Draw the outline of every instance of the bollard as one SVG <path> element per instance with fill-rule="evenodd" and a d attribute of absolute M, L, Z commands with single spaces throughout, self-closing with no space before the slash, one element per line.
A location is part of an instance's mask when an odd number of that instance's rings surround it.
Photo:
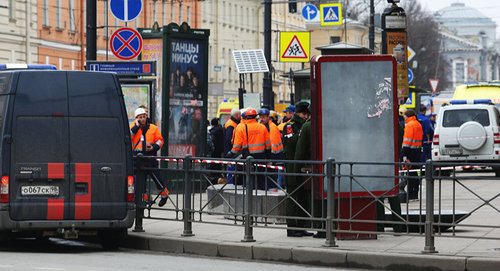
<path fill-rule="evenodd" d="M 192 229 L 192 220 L 191 222 L 192 214 L 191 206 L 192 186 L 191 178 L 192 160 L 192 155 L 188 155 L 183 159 L 184 179 L 184 202 L 183 215 L 184 229 L 181 235 L 182 236 L 186 237 L 190 236 L 194 236 Z"/>
<path fill-rule="evenodd" d="M 253 223 L 252 219 L 253 205 L 252 201 L 253 199 L 253 188 L 254 180 L 251 180 L 251 174 L 253 167 L 252 161 L 252 157 L 250 156 L 246 158 L 245 170 L 246 186 L 246 204 L 247 208 L 246 209 L 244 221 L 245 225 L 245 231 L 244 238 L 240 241 L 245 242 L 256 242 L 253 238 L 253 230 L 252 223 Z"/>
<path fill-rule="evenodd" d="M 426 168 L 425 166 L 426 172 L 425 174 L 426 178 L 426 206 L 425 237 L 425 245 L 423 253 L 435 253 L 439 252 L 435 250 L 435 246 L 433 232 L 434 208 L 434 190 L 433 173 L 433 169 L 432 160 L 426 160 Z"/>
<path fill-rule="evenodd" d="M 136 159 L 135 194 L 136 215 L 135 218 L 135 226 L 132 232 L 145 232 L 143 225 L 143 221 L 145 205 L 143 199 L 146 188 L 146 171 L 142 169 L 144 164 L 144 160 L 142 157 L 138 156 Z"/>
<path fill-rule="evenodd" d="M 335 225 L 333 221 L 335 214 L 335 186 L 333 177 L 335 173 L 334 162 L 335 160 L 331 158 L 327 159 L 326 169 L 327 191 L 327 206 L 326 231 L 326 240 L 324 246 L 329 247 L 337 247 L 335 240 L 335 235 L 333 232 Z"/>

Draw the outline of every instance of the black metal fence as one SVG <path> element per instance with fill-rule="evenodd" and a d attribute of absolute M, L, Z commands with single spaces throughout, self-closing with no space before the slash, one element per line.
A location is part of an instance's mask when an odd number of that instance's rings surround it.
<path fill-rule="evenodd" d="M 425 163 L 372 163 L 328 161 L 273 161 L 248 158 L 244 160 L 187 157 L 136 157 L 136 201 L 138 209 L 134 231 L 143 231 L 143 219 L 157 219 L 184 222 L 182 236 L 193 236 L 192 223 L 207 223 L 240 226 L 244 228 L 243 242 L 254 242 L 253 229 L 257 227 L 268 228 L 279 228 L 290 231 L 314 231 L 325 237 L 327 246 L 336 246 L 336 239 L 376 238 L 377 234 L 409 235 L 425 237 L 424 252 L 431 253 L 436 252 L 434 241 L 436 237 L 456 237 L 500 240 L 498 233 L 500 218 L 500 185 L 492 170 L 499 168 L 500 164 L 461 164 L 439 163 L 429 160 Z M 369 179 L 375 181 L 388 178 L 396 180 L 393 186 L 383 191 L 370 191 L 363 180 Z M 171 192 L 166 203 L 162 208 L 156 205 L 160 197 L 155 184 L 160 178 Z M 363 174 L 364 170 L 370 167 L 395 167 L 394 174 L 388 175 Z M 409 182 L 417 182 L 419 200 L 408 200 L 407 194 L 402 193 Z M 152 160 L 160 161 L 160 167 L 145 167 Z M 356 196 L 361 189 L 363 197 Z M 343 192 L 339 197 L 338 190 Z M 289 181 L 295 180 L 294 185 Z"/>

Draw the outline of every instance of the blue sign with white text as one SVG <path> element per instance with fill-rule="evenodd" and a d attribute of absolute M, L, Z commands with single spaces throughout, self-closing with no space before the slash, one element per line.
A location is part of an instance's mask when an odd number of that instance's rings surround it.
<path fill-rule="evenodd" d="M 87 61 L 87 70 L 93 71 L 110 72 L 114 72 L 118 74 L 123 75 L 152 76 L 156 74 L 156 67 L 155 62 L 151 61 L 138 61 L 124 62 L 104 61 Z"/>
<path fill-rule="evenodd" d="M 318 10 L 315 5 L 311 4 L 306 4 L 302 10 L 302 15 L 305 20 L 309 21 L 315 19 L 318 13 Z"/>
<path fill-rule="evenodd" d="M 113 15 L 119 20 L 127 22 L 133 20 L 137 17 L 138 17 L 142 10 L 142 0 L 110 0 L 110 10 Z"/>

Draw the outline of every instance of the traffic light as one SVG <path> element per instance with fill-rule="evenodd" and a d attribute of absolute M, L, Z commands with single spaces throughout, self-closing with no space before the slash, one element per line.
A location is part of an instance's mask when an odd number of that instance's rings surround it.
<path fill-rule="evenodd" d="M 296 13 L 297 11 L 297 3 L 295 1 L 291 0 L 289 2 L 289 13 Z"/>

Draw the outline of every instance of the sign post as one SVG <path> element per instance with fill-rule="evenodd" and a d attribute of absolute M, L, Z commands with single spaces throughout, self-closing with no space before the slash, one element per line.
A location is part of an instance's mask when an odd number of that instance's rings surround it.
<path fill-rule="evenodd" d="M 309 62 L 310 45 L 310 32 L 280 32 L 280 62 Z"/>
<path fill-rule="evenodd" d="M 141 52 L 143 43 L 141 35 L 135 30 L 127 27 L 123 27 L 113 33 L 110 40 L 110 45 L 112 53 L 117 57 L 123 60 L 129 60 L 134 58 L 138 56 Z"/>
<path fill-rule="evenodd" d="M 342 8 L 341 3 L 332 3 L 328 4 L 321 4 L 320 6 L 321 22 L 321 26 L 336 25 L 341 25 L 342 23 Z"/>
<path fill-rule="evenodd" d="M 142 0 L 110 0 L 109 4 L 111 13 L 119 20 L 127 22 L 133 20 L 138 17 L 142 10 Z"/>
<path fill-rule="evenodd" d="M 306 4 L 302 10 L 302 14 L 303 18 L 307 21 L 311 21 L 315 19 L 318 13 L 318 10 L 315 5 L 311 4 Z"/>

